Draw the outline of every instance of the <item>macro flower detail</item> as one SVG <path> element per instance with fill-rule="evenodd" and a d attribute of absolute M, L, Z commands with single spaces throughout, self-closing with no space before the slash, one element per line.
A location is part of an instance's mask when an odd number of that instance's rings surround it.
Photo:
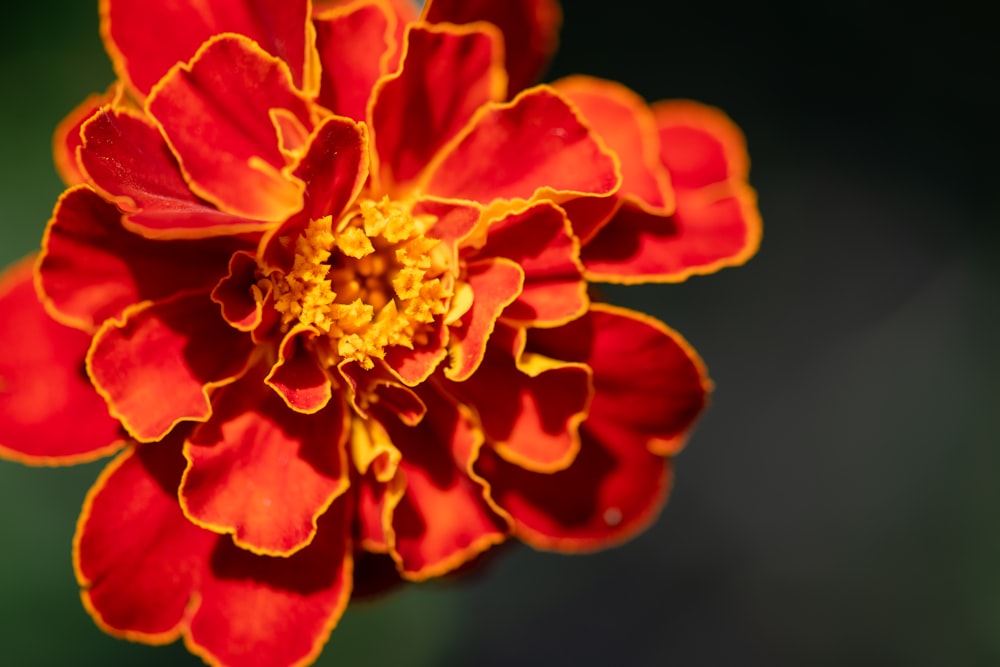
<path fill-rule="evenodd" d="M 618 84 L 580 76 L 533 86 L 555 47 L 561 12 L 554 0 L 428 1 L 420 11 L 404 0 L 139 3 L 135 0 L 101 0 L 101 32 L 119 80 L 75 109 L 55 131 L 56 165 L 68 186 L 56 205 L 37 256 L 9 268 L 0 279 L 0 304 L 21 314 L 0 331 L 0 455 L 32 464 L 68 464 L 118 453 L 87 495 L 74 542 L 74 565 L 85 605 L 102 630 L 149 644 L 177 640 L 212 665 L 302 666 L 315 659 L 356 589 L 379 588 L 365 562 L 391 563 L 395 575 L 385 585 L 444 576 L 512 537 L 540 549 L 579 552 L 620 544 L 649 525 L 667 496 L 675 456 L 706 404 L 711 385 L 699 356 L 676 332 L 649 316 L 595 300 L 592 282 L 673 282 L 747 261 L 759 243 L 760 227 L 741 134 L 721 112 L 690 102 L 646 103 Z"/>

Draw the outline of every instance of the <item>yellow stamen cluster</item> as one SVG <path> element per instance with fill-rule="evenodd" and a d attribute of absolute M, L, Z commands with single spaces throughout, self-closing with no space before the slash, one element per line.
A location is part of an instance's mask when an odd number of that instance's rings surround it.
<path fill-rule="evenodd" d="M 325 335 L 329 344 L 319 351 L 325 363 L 332 365 L 343 359 L 358 361 L 366 370 L 374 367 L 374 358 L 383 358 L 387 347 L 398 345 L 410 348 L 420 341 L 435 317 L 447 313 L 454 288 L 454 279 L 449 270 L 448 250 L 438 240 L 424 236 L 435 220 L 429 216 L 414 216 L 406 206 L 384 198 L 380 201 L 363 200 L 357 209 L 334 225 L 330 217 L 313 220 L 296 242 L 293 269 L 287 273 L 274 273 L 260 284 L 273 290 L 275 309 L 281 314 L 284 331 L 297 324 L 306 325 Z"/>

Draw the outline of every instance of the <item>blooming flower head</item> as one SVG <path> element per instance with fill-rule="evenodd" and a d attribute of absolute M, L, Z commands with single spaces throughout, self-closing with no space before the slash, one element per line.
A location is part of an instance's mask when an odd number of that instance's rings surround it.
<path fill-rule="evenodd" d="M 561 12 L 553 0 L 430 0 L 419 10 L 405 0 L 144 2 L 102 0 L 101 31 L 119 79 L 105 94 L 86 99 L 56 130 L 56 163 L 69 186 L 58 201 L 36 258 L 14 265 L 0 278 L 0 304 L 19 316 L 0 331 L 0 454 L 29 463 L 67 464 L 117 453 L 87 496 L 74 541 L 74 563 L 87 610 L 109 634 L 157 644 L 179 638 L 212 665 L 304 666 L 315 658 L 355 589 L 385 584 L 380 565 L 391 564 L 394 582 L 446 575 L 511 537 L 541 549 L 578 553 L 619 543 L 647 527 L 669 491 L 672 460 L 705 405 L 710 386 L 702 362 L 679 335 L 649 316 L 592 300 L 589 282 L 673 282 L 747 260 L 761 233 L 741 135 L 722 113 L 692 102 L 646 103 L 616 83 L 579 76 L 533 86 L 554 48 Z"/>

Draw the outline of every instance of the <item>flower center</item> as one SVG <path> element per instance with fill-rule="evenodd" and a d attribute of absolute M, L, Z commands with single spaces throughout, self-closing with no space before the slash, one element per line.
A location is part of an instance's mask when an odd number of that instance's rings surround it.
<path fill-rule="evenodd" d="M 326 344 L 316 347 L 322 362 L 331 367 L 341 360 L 352 360 L 371 370 L 375 358 L 383 358 L 388 347 L 397 345 L 409 348 L 424 341 L 435 317 L 447 313 L 454 288 L 454 276 L 447 270 L 450 264 L 447 247 L 424 234 L 434 225 L 435 217 L 412 215 L 409 207 L 385 198 L 379 201 L 363 200 L 355 210 L 334 224 L 330 216 L 312 221 L 296 242 L 294 266 L 289 273 L 275 272 L 260 282 L 261 288 L 273 288 L 276 310 L 281 314 L 283 331 L 302 323 L 325 335 Z"/>

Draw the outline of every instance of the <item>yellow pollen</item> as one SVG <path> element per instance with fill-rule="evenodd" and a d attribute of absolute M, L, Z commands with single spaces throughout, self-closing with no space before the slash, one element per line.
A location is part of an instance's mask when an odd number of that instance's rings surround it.
<path fill-rule="evenodd" d="M 302 323 L 327 336 L 317 339 L 319 359 L 332 366 L 342 360 L 354 360 L 367 369 L 374 367 L 374 359 L 383 358 L 389 346 L 411 347 L 427 339 L 429 327 L 437 317 L 450 312 L 455 281 L 449 265 L 449 253 L 438 240 L 425 236 L 436 220 L 431 216 L 412 215 L 409 205 L 384 198 L 378 201 L 364 200 L 350 213 L 335 224 L 329 216 L 312 221 L 296 242 L 293 267 L 288 273 L 276 272 L 258 281 L 254 293 L 261 301 L 270 288 L 284 331 Z"/>

